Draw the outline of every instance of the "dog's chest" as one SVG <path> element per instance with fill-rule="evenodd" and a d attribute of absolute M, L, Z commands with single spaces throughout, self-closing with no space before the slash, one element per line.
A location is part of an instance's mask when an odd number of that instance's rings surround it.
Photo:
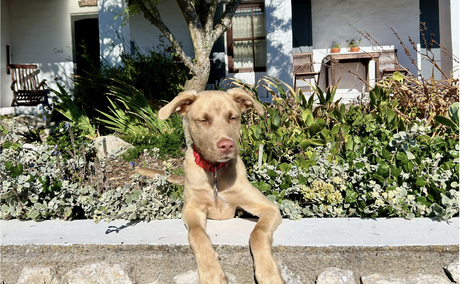
<path fill-rule="evenodd" d="M 224 194 L 220 194 L 222 195 L 217 197 L 212 197 L 213 200 L 210 202 L 207 208 L 207 217 L 211 219 L 220 220 L 229 219 L 234 217 L 235 216 L 236 208 L 234 205 L 229 203 L 225 198 L 225 196 L 221 196 Z"/>

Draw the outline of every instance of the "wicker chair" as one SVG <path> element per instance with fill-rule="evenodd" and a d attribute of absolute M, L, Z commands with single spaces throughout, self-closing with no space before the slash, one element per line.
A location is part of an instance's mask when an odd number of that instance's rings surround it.
<path fill-rule="evenodd" d="M 397 55 L 397 51 L 396 49 L 392 49 L 390 50 L 383 50 L 381 55 L 379 59 L 379 63 L 380 79 L 382 79 L 385 77 L 393 75 L 394 72 L 399 72 L 407 76 L 408 70 L 404 68 L 399 64 Z"/>
<path fill-rule="evenodd" d="M 317 76 L 315 83 L 318 84 L 320 75 L 320 72 L 315 72 L 314 69 L 312 57 L 313 59 L 313 54 L 314 53 L 310 52 L 308 53 L 303 53 L 293 54 L 293 63 L 294 85 L 294 89 L 297 90 L 297 80 L 304 79 L 315 79 L 315 76 Z"/>

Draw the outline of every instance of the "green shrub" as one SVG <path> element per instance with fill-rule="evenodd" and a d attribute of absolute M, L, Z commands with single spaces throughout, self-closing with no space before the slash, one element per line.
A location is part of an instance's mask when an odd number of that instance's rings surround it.
<path fill-rule="evenodd" d="M 36 145 L 36 150 L 24 149 L 17 143 L 12 140 L 14 134 L 7 134 L 6 140 L 2 145 L 2 150 L 0 154 L 0 173 L 1 219 L 59 219 L 68 220 L 76 218 L 93 218 L 96 222 L 102 219 L 110 220 L 120 218 L 131 220 L 147 220 L 171 218 L 180 218 L 183 197 L 181 189 L 166 182 L 167 177 L 155 179 L 135 178 L 127 181 L 124 188 L 110 188 L 105 180 L 104 174 L 105 160 L 87 160 L 81 152 L 64 160 L 53 146 L 45 144 Z M 92 144 L 87 144 L 84 151 L 89 152 L 92 148 Z"/>
<path fill-rule="evenodd" d="M 76 77 L 75 86 L 73 91 L 75 103 L 88 113 L 89 118 L 99 117 L 97 110 L 107 113 L 108 109 L 106 106 L 110 105 L 106 95 L 109 91 L 109 87 L 113 84 L 112 79 L 132 86 L 145 96 L 146 100 L 158 101 L 165 100 L 170 100 L 176 96 L 176 94 L 183 90 L 183 86 L 188 76 L 188 72 L 185 67 L 178 65 L 173 59 L 172 50 L 161 43 L 157 48 L 150 48 L 143 51 L 136 45 L 134 44 L 129 52 L 126 52 L 121 55 L 121 64 L 117 66 L 112 66 L 102 61 L 102 67 L 93 66 L 88 74 L 80 74 Z"/>

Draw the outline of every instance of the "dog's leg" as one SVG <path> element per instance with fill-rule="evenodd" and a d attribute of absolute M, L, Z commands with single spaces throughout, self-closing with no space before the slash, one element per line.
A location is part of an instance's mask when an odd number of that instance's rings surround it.
<path fill-rule="evenodd" d="M 198 271 L 200 280 L 200 284 L 228 284 L 228 279 L 223 270 L 218 260 L 218 256 L 212 246 L 210 239 L 205 230 L 206 224 L 206 213 L 202 210 L 198 208 L 192 208 L 189 206 L 185 206 L 183 213 L 183 219 L 188 231 L 188 238 L 198 266 Z"/>
<path fill-rule="evenodd" d="M 271 248 L 273 240 L 273 234 L 277 227 L 281 224 L 282 220 L 278 206 L 267 199 L 262 193 L 247 182 L 246 187 L 242 192 L 245 192 L 244 197 L 241 199 L 245 201 L 240 206 L 246 211 L 260 218 L 250 236 L 250 247 L 254 259 L 255 275 L 259 284 L 283 284 L 286 282 L 282 279 L 280 271 L 271 251 Z"/>

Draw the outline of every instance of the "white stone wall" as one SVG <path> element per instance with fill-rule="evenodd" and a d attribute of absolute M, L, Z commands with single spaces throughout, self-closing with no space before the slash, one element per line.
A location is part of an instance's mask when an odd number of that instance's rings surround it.
<path fill-rule="evenodd" d="M 10 91 L 11 79 L 10 75 L 7 74 L 7 70 L 6 66 L 7 62 L 6 58 L 7 54 L 6 49 L 6 45 L 11 45 L 10 32 L 10 24 L 9 15 L 8 10 L 9 12 L 8 2 L 4 0 L 0 0 L 1 1 L 0 8 L 0 19 L 1 17 L 0 26 L 1 35 L 0 40 L 0 48 L 1 52 L 0 63 L 0 107 L 9 107 L 11 103 L 13 95 Z"/>
<path fill-rule="evenodd" d="M 267 35 L 267 76 L 278 78 L 280 81 L 288 82 L 292 81 L 292 59 L 292 33 L 291 0 L 265 0 Z"/>
<path fill-rule="evenodd" d="M 451 50 L 455 58 L 459 59 L 460 55 L 459 51 L 460 47 L 459 37 L 460 35 L 460 4 L 458 0 L 439 0 L 440 36 L 440 42 L 441 46 Z M 440 54 L 441 59 L 440 61 L 440 65 L 443 71 L 447 75 L 453 73 L 455 78 L 459 78 L 459 63 L 454 60 L 451 55 L 447 55 L 443 53 Z"/>
<path fill-rule="evenodd" d="M 125 38 L 129 38 L 129 27 L 123 27 L 122 22 L 122 17 L 116 15 L 121 15 L 126 5 L 120 0 L 98 0 L 99 35 L 100 53 L 101 57 L 109 64 L 113 66 L 118 66 L 121 62 L 120 54 L 121 55 L 125 47 L 122 45 L 126 44 L 123 39 Z"/>

